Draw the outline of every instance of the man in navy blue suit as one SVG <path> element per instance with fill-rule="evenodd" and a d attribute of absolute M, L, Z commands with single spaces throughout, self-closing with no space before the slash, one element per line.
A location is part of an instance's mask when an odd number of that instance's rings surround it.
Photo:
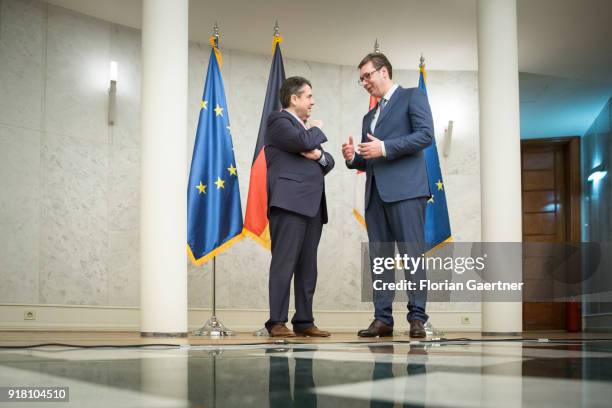
<path fill-rule="evenodd" d="M 280 90 L 280 99 L 283 110 L 271 113 L 267 122 L 267 128 L 264 140 L 267 171 L 268 212 L 272 255 L 269 278 L 270 319 L 265 323 L 271 337 L 291 337 L 298 335 L 313 337 L 328 337 L 331 333 L 318 329 L 314 324 L 312 305 L 317 278 L 317 252 L 323 224 L 327 223 L 324 177 L 334 166 L 333 157 L 322 149 L 321 144 L 327 141 L 320 121 L 308 122 L 314 102 L 310 82 L 302 77 L 286 78 Z M 292 319 L 293 332 L 287 328 L 290 284 L 294 276 L 295 307 L 296 311 Z"/>
<path fill-rule="evenodd" d="M 423 150 L 432 143 L 434 135 L 432 113 L 425 93 L 417 88 L 404 89 L 392 82 L 392 65 L 383 53 L 372 53 L 365 56 L 359 65 L 359 82 L 369 94 L 377 98 L 380 102 L 364 116 L 361 142 L 357 153 L 354 147 L 352 137 L 342 146 L 343 156 L 349 169 L 366 171 L 365 212 L 371 260 L 378 257 L 394 257 L 396 243 L 400 255 L 419 257 L 425 248 L 424 229 L 425 210 L 430 193 Z M 368 328 L 357 332 L 360 337 L 392 336 L 394 323 L 392 313 L 394 292 L 389 290 L 374 290 L 374 301 L 375 311 L 374 320 Z M 424 324 L 428 318 L 426 312 L 426 290 L 408 290 L 409 300 L 407 318 L 410 324 L 410 337 L 425 338 Z M 426 279 L 424 267 L 406 271 L 406 278 L 419 286 L 419 282 Z M 372 275 L 384 282 L 394 282 L 394 270 L 386 270 L 380 275 Z"/>

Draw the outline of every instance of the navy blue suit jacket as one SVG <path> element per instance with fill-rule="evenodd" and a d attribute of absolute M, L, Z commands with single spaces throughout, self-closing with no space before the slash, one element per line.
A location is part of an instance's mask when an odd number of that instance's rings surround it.
<path fill-rule="evenodd" d="M 394 202 L 414 198 L 430 196 L 425 159 L 423 150 L 433 142 L 434 132 L 432 115 L 426 94 L 418 88 L 406 88 L 398 87 L 389 100 L 379 116 L 374 132 L 370 132 L 370 126 L 375 115 L 376 107 L 371 110 L 364 116 L 362 131 L 362 142 L 369 142 L 368 133 L 383 141 L 385 146 L 386 156 L 367 160 L 356 153 L 352 163 L 346 162 L 348 168 L 366 171 L 365 208 L 368 208 L 371 194 L 372 177 L 375 177 L 375 184 L 380 197 L 385 202 Z"/>
<path fill-rule="evenodd" d="M 277 207 L 310 217 L 314 217 L 321 206 L 322 223 L 327 223 L 327 212 L 325 194 L 324 176 L 334 167 L 334 161 L 332 156 L 321 148 L 321 144 L 327 141 L 325 134 L 317 127 L 306 129 L 295 117 L 284 111 L 275 111 L 270 114 L 267 121 L 267 127 L 264 139 L 267 175 L 268 213 L 271 207 Z M 315 149 L 321 149 L 327 161 L 326 167 L 321 166 L 318 162 L 304 157 L 299 153 Z"/>

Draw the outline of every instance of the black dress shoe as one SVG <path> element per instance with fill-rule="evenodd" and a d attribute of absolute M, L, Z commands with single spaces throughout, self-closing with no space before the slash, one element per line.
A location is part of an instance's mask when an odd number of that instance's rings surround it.
<path fill-rule="evenodd" d="M 386 324 L 379 320 L 375 319 L 370 325 L 367 329 L 360 330 L 358 333 L 358 337 L 386 337 L 393 336 L 393 327 Z"/>
<path fill-rule="evenodd" d="M 409 336 L 413 338 L 424 338 L 426 337 L 426 333 L 423 322 L 419 320 L 411 320 L 409 321 L 410 327 Z"/>

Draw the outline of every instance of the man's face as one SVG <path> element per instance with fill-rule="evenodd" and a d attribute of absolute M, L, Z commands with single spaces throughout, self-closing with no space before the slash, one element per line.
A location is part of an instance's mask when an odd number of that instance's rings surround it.
<path fill-rule="evenodd" d="M 311 87 L 306 84 L 300 90 L 297 95 L 292 95 L 292 104 L 294 104 L 296 115 L 301 119 L 305 121 L 310 117 L 312 108 L 314 101 Z"/>
<path fill-rule="evenodd" d="M 359 77 L 362 82 L 362 86 L 366 89 L 367 92 L 373 96 L 379 98 L 384 96 L 383 89 L 383 84 L 385 83 L 385 79 L 383 75 L 383 69 L 385 73 L 387 68 L 383 67 L 377 70 L 371 60 L 364 65 L 360 68 L 359 73 Z"/>

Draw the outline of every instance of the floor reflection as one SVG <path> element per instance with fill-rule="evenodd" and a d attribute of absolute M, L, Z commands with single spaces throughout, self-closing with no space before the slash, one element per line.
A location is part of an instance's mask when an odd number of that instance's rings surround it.
<path fill-rule="evenodd" d="M 343 344 L 251 346 L 127 349 L 70 349 L 0 350 L 0 385 L 29 386 L 70 386 L 70 403 L 64 406 L 96 407 L 159 406 L 186 407 L 267 407 L 274 408 L 297 407 L 412 407 L 435 406 L 461 407 L 484 406 L 505 407 L 526 406 L 549 407 L 580 406 L 608 406 L 612 398 L 612 341 L 591 341 L 556 343 L 518 342 L 479 342 L 424 343 L 412 344 L 403 342 Z"/>

